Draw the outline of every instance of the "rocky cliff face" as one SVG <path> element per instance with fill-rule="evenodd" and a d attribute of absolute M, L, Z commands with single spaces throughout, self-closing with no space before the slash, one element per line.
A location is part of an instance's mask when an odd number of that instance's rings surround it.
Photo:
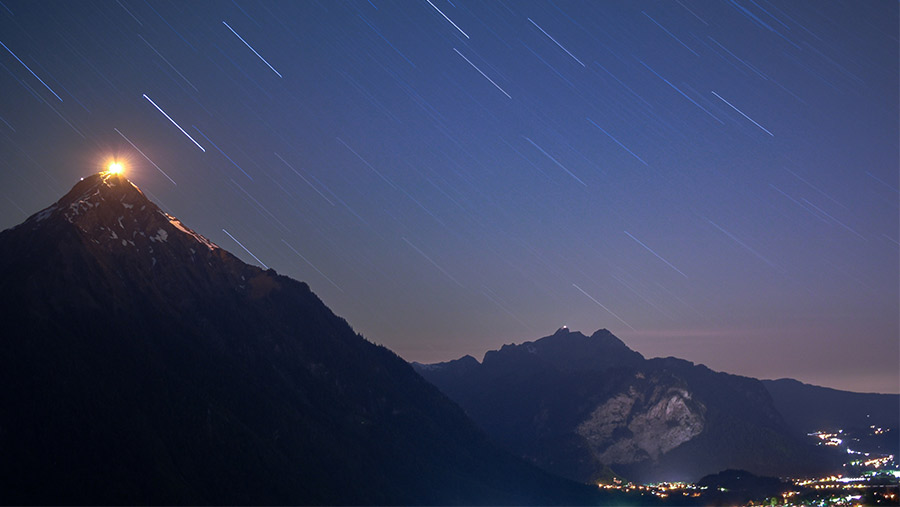
<path fill-rule="evenodd" d="M 596 407 L 587 418 L 575 428 L 575 433 L 583 438 L 591 452 L 598 462 L 608 464 L 633 464 L 648 460 L 657 461 L 659 457 L 700 434 L 704 429 L 706 409 L 704 405 L 691 399 L 691 393 L 684 388 L 659 386 L 646 393 L 635 386 L 631 386 L 627 392 L 618 394 Z"/>

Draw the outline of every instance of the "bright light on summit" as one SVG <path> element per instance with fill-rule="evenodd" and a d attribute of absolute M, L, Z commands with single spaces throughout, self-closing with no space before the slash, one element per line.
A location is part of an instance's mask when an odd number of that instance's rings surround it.
<path fill-rule="evenodd" d="M 121 163 L 117 162 L 111 162 L 106 171 L 112 174 L 121 174 L 124 170 L 123 166 Z"/>

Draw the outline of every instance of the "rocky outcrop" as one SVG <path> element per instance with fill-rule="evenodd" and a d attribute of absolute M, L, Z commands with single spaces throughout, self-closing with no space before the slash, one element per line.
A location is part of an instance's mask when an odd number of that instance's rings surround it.
<path fill-rule="evenodd" d="M 584 438 L 591 452 L 601 464 L 634 464 L 649 459 L 655 461 L 662 455 L 697 436 L 703 431 L 705 406 L 691 399 L 691 394 L 686 389 L 675 387 L 659 387 L 648 394 L 632 386 L 625 392 L 612 397 L 592 411 L 589 417 L 576 427 L 575 433 Z"/>

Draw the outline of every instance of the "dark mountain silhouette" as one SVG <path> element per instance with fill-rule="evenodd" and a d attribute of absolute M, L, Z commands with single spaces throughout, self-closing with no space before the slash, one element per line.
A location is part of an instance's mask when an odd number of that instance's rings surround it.
<path fill-rule="evenodd" d="M 798 432 L 806 433 L 821 430 L 835 431 L 840 429 L 861 428 L 868 428 L 873 425 L 885 428 L 900 428 L 900 395 L 892 394 L 858 393 L 838 390 L 806 384 L 792 379 L 762 380 L 771 395 L 776 407 L 784 417 L 786 422 Z"/>
<path fill-rule="evenodd" d="M 431 365 L 414 365 L 419 372 L 462 406 L 470 417 L 505 447 L 552 472 L 587 483 L 615 473 L 637 481 L 692 480 L 729 468 L 739 468 L 763 475 L 783 475 L 820 471 L 828 465 L 811 446 L 805 444 L 784 422 L 763 384 L 755 379 L 715 372 L 701 365 L 674 358 L 646 360 L 605 329 L 588 336 L 562 328 L 552 336 L 486 353 L 482 363 L 469 356 L 450 362 Z"/>
<path fill-rule="evenodd" d="M 86 178 L 55 204 L 0 234 L 0 304 L 2 319 L 0 363 L 0 502 L 15 504 L 357 504 L 585 503 L 599 501 L 596 490 L 552 476 L 491 445 L 460 409 L 389 350 L 366 341 L 324 305 L 304 283 L 244 263 L 161 211 L 124 177 L 103 173 Z"/>

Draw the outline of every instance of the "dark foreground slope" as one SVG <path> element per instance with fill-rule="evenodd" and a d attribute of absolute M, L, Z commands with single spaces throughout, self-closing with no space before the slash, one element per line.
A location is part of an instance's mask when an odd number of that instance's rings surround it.
<path fill-rule="evenodd" d="M 244 263 L 163 213 L 124 177 L 100 174 L 82 180 L 62 200 L 0 236 L 0 502 L 17 504 L 359 504 L 581 503 L 598 501 L 593 490 L 551 476 L 492 447 L 459 409 L 388 349 L 367 342 L 324 305 L 305 284 Z"/>
<path fill-rule="evenodd" d="M 807 473 L 829 468 L 826 461 L 819 461 L 815 451 L 790 430 L 774 406 L 768 392 L 759 380 L 712 371 L 701 365 L 674 358 L 646 360 L 604 329 L 589 337 L 563 328 L 549 337 L 488 352 L 481 363 L 469 356 L 455 361 L 432 365 L 415 365 L 418 371 L 462 406 L 470 417 L 505 447 L 555 473 L 586 482 L 603 478 L 613 472 L 638 481 L 691 480 L 729 468 L 739 468 L 759 474 L 780 476 Z"/>

